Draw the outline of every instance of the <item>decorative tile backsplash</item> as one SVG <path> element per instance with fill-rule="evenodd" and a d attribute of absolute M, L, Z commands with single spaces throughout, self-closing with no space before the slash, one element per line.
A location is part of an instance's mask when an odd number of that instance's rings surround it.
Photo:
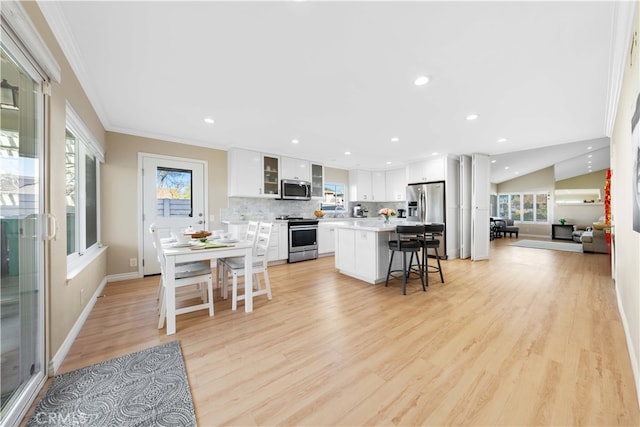
<path fill-rule="evenodd" d="M 290 200 L 282 200 L 262 198 L 251 198 L 231 197 L 228 199 L 229 207 L 220 209 L 220 221 L 262 220 L 271 220 L 283 215 L 294 216 L 306 218 L 313 218 L 315 210 L 320 209 L 320 202 L 317 200 L 306 201 Z M 406 202 L 349 202 L 347 209 L 343 212 L 336 213 L 338 217 L 343 216 L 347 217 L 351 216 L 352 209 L 356 204 L 360 204 L 368 210 L 368 217 L 378 217 L 377 213 L 380 209 L 385 208 L 402 209 L 406 207 Z M 334 212 L 328 212 L 326 216 L 333 217 Z"/>
<path fill-rule="evenodd" d="M 221 221 L 258 220 L 272 220 L 282 215 L 295 216 L 307 218 L 314 218 L 314 211 L 320 208 L 320 202 L 315 200 L 307 201 L 252 198 L 231 197 L 228 199 L 229 207 L 221 209 L 220 215 Z"/>

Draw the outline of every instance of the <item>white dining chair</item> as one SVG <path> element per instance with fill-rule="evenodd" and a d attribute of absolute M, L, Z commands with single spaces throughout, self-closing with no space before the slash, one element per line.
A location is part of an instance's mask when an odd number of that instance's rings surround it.
<path fill-rule="evenodd" d="M 235 263 L 236 262 L 243 262 L 244 258 L 242 257 L 231 257 L 227 258 L 221 258 L 217 259 L 216 267 L 217 281 L 217 287 L 221 287 L 221 292 L 224 298 L 227 299 L 228 291 L 224 285 L 223 276 L 223 272 L 224 268 L 223 263 L 227 261 Z M 251 242 L 254 247 L 254 253 L 255 251 L 255 245 L 259 227 L 261 223 L 258 221 L 249 221 L 247 227 L 243 240 Z"/>
<path fill-rule="evenodd" d="M 198 262 L 180 263 L 175 266 L 175 276 L 174 280 L 176 293 L 176 302 L 198 299 L 198 304 L 176 306 L 176 315 L 188 313 L 199 310 L 209 309 L 209 316 L 214 316 L 213 286 L 213 282 L 210 264 L 208 261 Z M 161 241 L 154 223 L 149 228 L 150 233 L 152 234 L 153 240 L 161 270 L 161 274 L 159 298 L 160 303 L 158 328 L 163 328 L 166 317 L 165 287 L 166 279 L 166 262 Z"/>
<path fill-rule="evenodd" d="M 253 253 L 254 260 L 252 269 L 254 288 L 251 295 L 254 297 L 266 294 L 269 300 L 273 299 L 268 272 L 268 256 L 269 244 L 272 232 L 273 223 L 266 223 L 260 222 Z M 228 291 L 228 279 L 231 275 L 232 283 L 232 310 L 237 310 L 237 302 L 245 299 L 245 295 L 238 295 L 238 277 L 245 275 L 244 257 L 233 257 L 223 262 L 223 269 L 222 290 L 224 296 Z M 263 274 L 265 285 L 264 290 L 260 283 L 259 274 Z"/>

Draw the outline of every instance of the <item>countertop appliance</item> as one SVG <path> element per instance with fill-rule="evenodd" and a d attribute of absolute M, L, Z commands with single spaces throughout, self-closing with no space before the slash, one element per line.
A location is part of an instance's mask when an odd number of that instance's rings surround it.
<path fill-rule="evenodd" d="M 446 223 L 445 181 L 437 181 L 428 183 L 412 184 L 408 186 L 406 191 L 407 209 L 407 220 L 425 223 Z M 443 259 L 447 259 L 446 246 L 446 224 L 444 235 L 440 237 L 441 243 L 439 251 Z"/>
<path fill-rule="evenodd" d="M 367 209 L 364 208 L 360 205 L 362 204 L 358 204 L 353 207 L 353 217 L 360 218 L 366 217 L 368 212 Z"/>
<path fill-rule="evenodd" d="M 305 218 L 299 217 L 291 217 L 287 217 L 288 223 L 289 239 L 289 251 L 288 262 L 291 263 L 319 258 L 318 257 L 318 247 L 317 243 L 318 223 L 318 219 Z"/>
<path fill-rule="evenodd" d="M 281 199 L 286 200 L 311 200 L 311 183 L 307 181 L 300 180 L 286 179 L 281 179 L 280 191 Z"/>
<path fill-rule="evenodd" d="M 406 213 L 406 209 L 398 209 L 398 218 L 406 218 L 405 213 Z"/>

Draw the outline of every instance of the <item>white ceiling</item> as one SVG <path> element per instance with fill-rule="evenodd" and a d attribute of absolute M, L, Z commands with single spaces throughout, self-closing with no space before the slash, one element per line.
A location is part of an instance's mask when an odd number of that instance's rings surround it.
<path fill-rule="evenodd" d="M 587 173 L 583 156 L 591 145 L 595 171 L 609 166 L 608 139 L 605 132 L 611 68 L 614 2 L 568 1 L 339 2 L 321 1 L 242 2 L 201 1 L 85 2 L 42 2 L 38 3 L 107 130 L 215 148 L 241 147 L 318 161 L 332 167 L 376 169 L 396 168 L 434 153 L 454 155 L 480 153 L 492 155 L 492 182 L 497 183 L 559 163 L 561 179 Z M 430 84 L 418 88 L 412 81 L 422 73 L 431 77 Z M 476 121 L 464 120 L 469 113 L 480 114 Z M 215 125 L 204 124 L 204 117 L 215 118 Z"/>

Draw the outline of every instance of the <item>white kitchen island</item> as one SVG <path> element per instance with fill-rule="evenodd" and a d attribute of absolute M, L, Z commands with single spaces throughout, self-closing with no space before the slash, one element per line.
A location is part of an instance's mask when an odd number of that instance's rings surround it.
<path fill-rule="evenodd" d="M 394 239 L 396 226 L 398 222 L 385 225 L 382 220 L 364 220 L 336 225 L 335 248 L 335 266 L 339 272 L 372 284 L 376 284 L 385 281 L 387 272 L 390 254 L 388 246 L 389 238 Z M 402 258 L 398 255 L 394 260 L 393 269 L 401 269 Z"/>

